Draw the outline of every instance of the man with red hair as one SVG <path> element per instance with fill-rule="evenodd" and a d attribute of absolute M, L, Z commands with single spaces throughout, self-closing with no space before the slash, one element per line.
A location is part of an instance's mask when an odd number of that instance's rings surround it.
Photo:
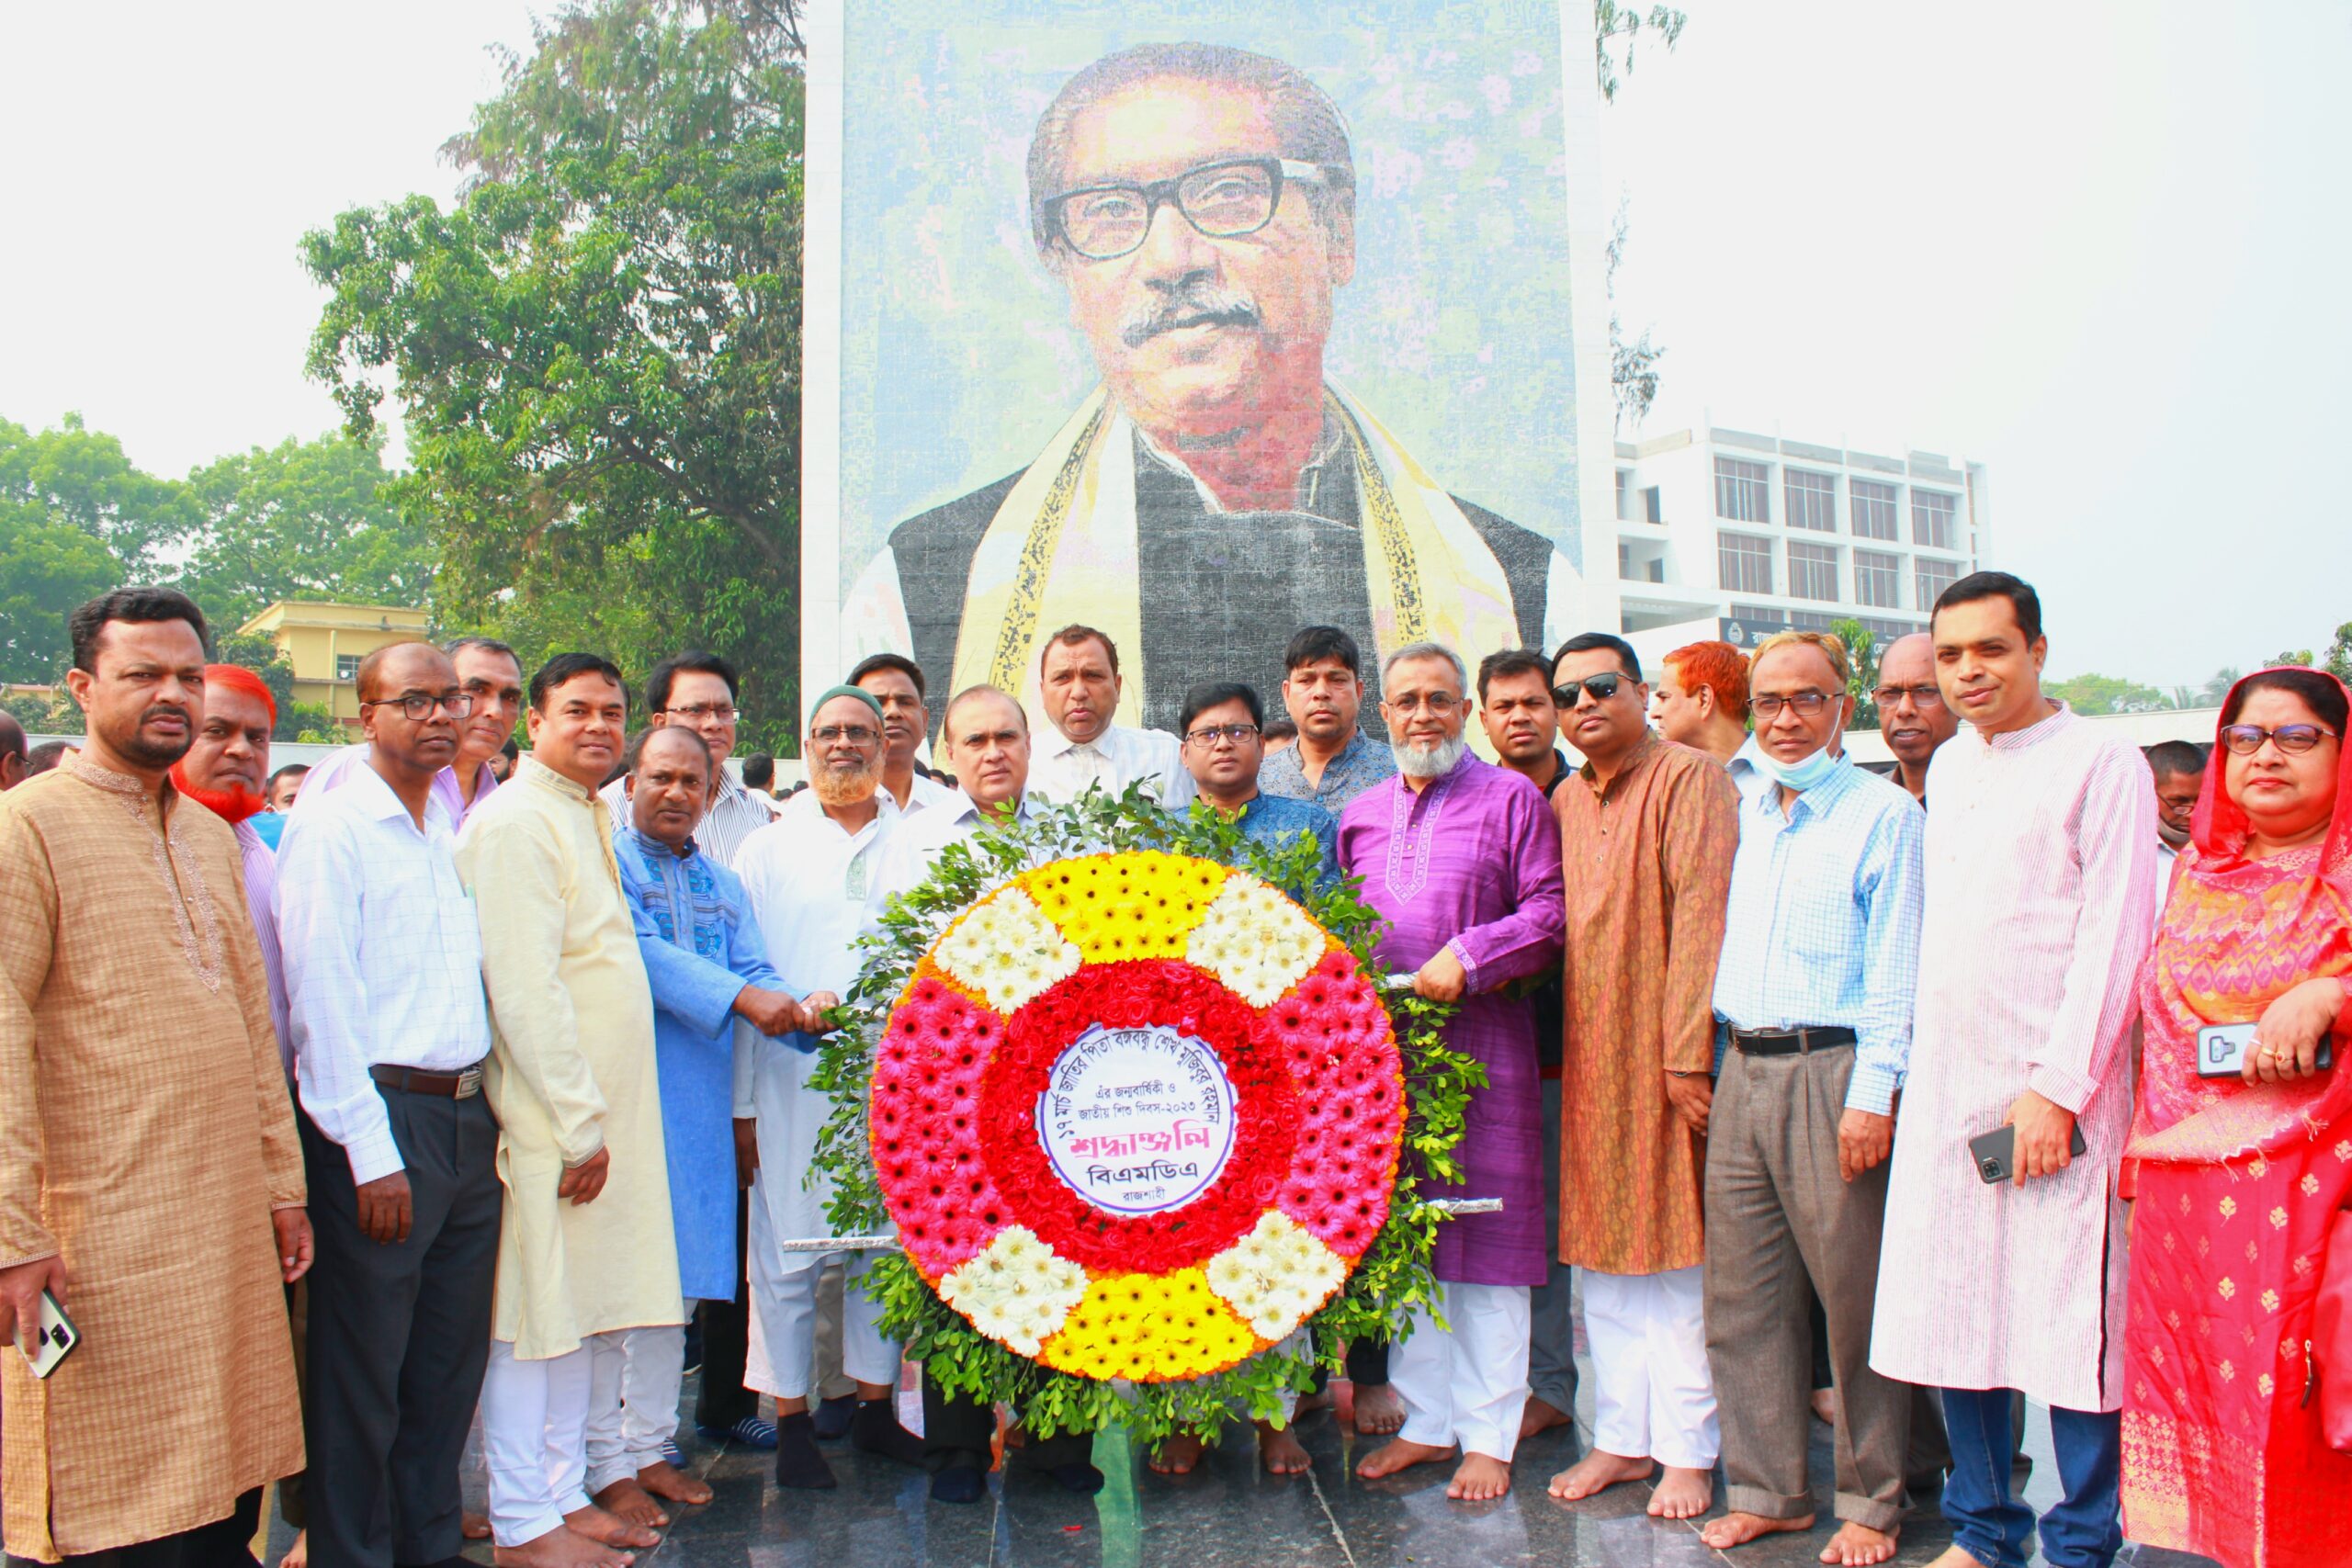
<path fill-rule="evenodd" d="M 275 700 L 266 684 L 254 671 L 230 664 L 205 665 L 203 716 L 192 746 L 171 769 L 171 780 L 181 794 L 209 808 L 232 827 L 240 849 L 249 912 L 260 945 L 268 983 L 269 1009 L 282 1058 L 291 1074 L 290 1031 L 277 926 L 275 852 L 249 820 L 266 809 L 265 784 L 269 773 L 269 748 L 276 719 Z"/>
<path fill-rule="evenodd" d="M 1724 641 L 1701 641 L 1679 648 L 1667 655 L 1655 691 L 1654 720 L 1658 733 L 1668 740 L 1704 750 L 1727 764 L 1746 741 L 1748 709 L 1748 661 L 1739 649 Z"/>

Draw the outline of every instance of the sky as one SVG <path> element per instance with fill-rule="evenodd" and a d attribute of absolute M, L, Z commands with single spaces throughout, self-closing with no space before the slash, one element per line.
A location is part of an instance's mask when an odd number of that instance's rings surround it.
<path fill-rule="evenodd" d="M 1989 558 L 2042 591 L 2055 674 L 2096 670 L 2168 687 L 2327 639 L 2352 613 L 2352 532 L 2337 497 L 2352 408 L 2352 5 L 2295 0 L 2240 8 L 2174 0 L 1929 4 L 1923 0 L 1685 0 L 1691 23 L 1671 55 L 1646 42 L 1602 129 L 1605 186 L 1630 200 L 1631 246 L 1618 282 L 1620 314 L 1667 347 L 1661 400 L 1639 434 L 1655 436 L 1700 422 L 1873 451 L 1916 446 L 1988 466 Z M 17 66 L 0 107 L 12 224 L 0 251 L 0 416 L 39 429 L 76 410 L 149 470 L 175 475 L 225 452 L 329 431 L 339 413 L 301 366 L 322 297 L 300 271 L 296 242 L 345 207 L 455 188 L 435 151 L 498 83 L 493 46 L 528 49 L 533 7 L 505 0 L 169 6 L 0 8 L 0 55 Z"/>

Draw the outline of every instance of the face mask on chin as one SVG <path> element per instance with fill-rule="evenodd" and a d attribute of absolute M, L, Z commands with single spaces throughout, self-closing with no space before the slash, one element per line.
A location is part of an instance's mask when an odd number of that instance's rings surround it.
<path fill-rule="evenodd" d="M 1755 754 L 1758 765 L 1783 788 L 1801 793 L 1824 782 L 1838 766 L 1839 757 L 1826 746 L 1796 762 L 1782 762 L 1758 746 Z"/>

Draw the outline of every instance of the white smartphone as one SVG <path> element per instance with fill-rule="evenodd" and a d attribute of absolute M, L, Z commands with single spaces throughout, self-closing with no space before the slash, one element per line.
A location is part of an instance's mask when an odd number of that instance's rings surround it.
<path fill-rule="evenodd" d="M 2248 1022 L 2235 1024 L 2208 1025 L 2199 1029 L 2197 1038 L 2199 1077 L 2210 1078 L 2241 1077 L 2246 1050 L 2255 1038 L 2258 1024 Z M 2333 1068 L 2332 1040 L 2323 1036 L 2318 1048 L 2315 1066 L 2321 1069 Z"/>
<path fill-rule="evenodd" d="M 40 1302 L 40 1319 L 36 1349 L 27 1358 L 34 1376 L 42 1379 L 48 1378 L 80 1342 L 80 1335 L 60 1303 L 49 1290 L 43 1289 Z"/>

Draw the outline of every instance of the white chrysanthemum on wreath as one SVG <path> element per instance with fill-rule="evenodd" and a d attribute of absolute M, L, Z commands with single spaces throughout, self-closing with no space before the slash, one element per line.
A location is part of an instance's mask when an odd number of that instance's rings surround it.
<path fill-rule="evenodd" d="M 1250 1233 L 1219 1254 L 1210 1263 L 1206 1271 L 1210 1287 L 1242 1316 L 1261 1338 L 1282 1339 L 1343 1283 L 1347 1270 L 1346 1261 L 1278 1210 L 1263 1214 Z"/>
<path fill-rule="evenodd" d="M 984 993 L 992 1009 L 1008 1014 L 1078 969 L 1083 958 L 1080 949 L 1066 939 L 1031 898 L 1017 887 L 1008 887 L 967 914 L 933 950 L 934 960 L 951 977 Z"/>
<path fill-rule="evenodd" d="M 1323 931 L 1295 903 L 1252 876 L 1234 872 L 1189 937 L 1184 956 L 1257 1007 L 1269 1007 L 1308 973 L 1324 953 L 1329 941 Z"/>
<path fill-rule="evenodd" d="M 982 1332 L 1024 1357 L 1038 1355 L 1043 1339 L 1059 1328 L 1072 1308 L 1085 1296 L 1089 1280 L 1082 1268 L 1061 1258 L 1025 1227 L 1012 1226 L 1000 1233 L 985 1249 L 941 1279 L 937 1293 Z"/>

